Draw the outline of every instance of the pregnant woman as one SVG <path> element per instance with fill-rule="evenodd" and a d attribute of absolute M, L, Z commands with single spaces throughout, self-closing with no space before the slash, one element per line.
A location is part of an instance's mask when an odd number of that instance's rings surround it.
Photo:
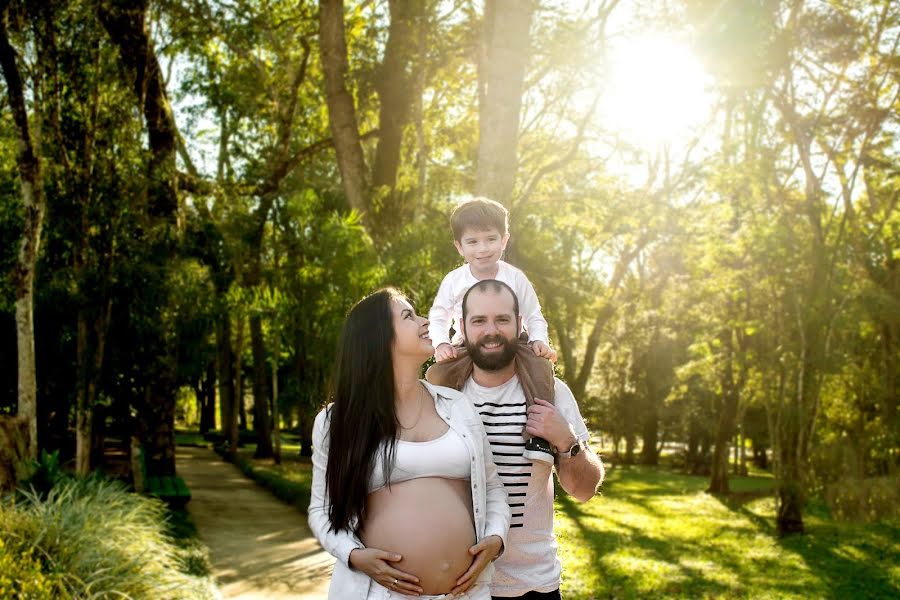
<path fill-rule="evenodd" d="M 313 481 L 309 517 L 310 527 L 324 548 L 337 558 L 329 592 L 329 599 L 441 598 L 447 595 L 474 600 L 490 599 L 491 562 L 504 548 L 510 517 L 506 494 L 495 467 L 479 416 L 468 400 L 455 390 L 430 385 L 418 378 L 423 362 L 433 354 L 427 320 L 417 315 L 408 300 L 395 289 L 382 289 L 354 305 L 343 327 L 335 367 L 332 403 L 318 414 L 314 427 Z"/>

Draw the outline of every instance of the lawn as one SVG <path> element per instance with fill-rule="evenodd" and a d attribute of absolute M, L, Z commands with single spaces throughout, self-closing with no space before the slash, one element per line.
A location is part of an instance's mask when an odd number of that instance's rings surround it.
<path fill-rule="evenodd" d="M 609 469 L 601 494 L 585 504 L 578 504 L 560 492 L 556 505 L 556 528 L 563 567 L 562 596 L 568 600 L 652 598 L 836 598 L 900 598 L 900 518 L 867 525 L 832 521 L 823 505 L 813 504 L 805 515 L 808 535 L 779 540 L 774 534 L 775 501 L 770 493 L 773 483 L 770 476 L 732 477 L 733 498 L 722 499 L 706 494 L 707 478 L 681 474 L 668 469 L 635 466 Z M 312 468 L 308 460 L 297 457 L 295 448 L 285 454 L 285 462 L 278 467 L 270 460 L 253 460 L 251 445 L 240 452 L 241 468 L 285 500 L 303 506 L 308 502 Z"/>
<path fill-rule="evenodd" d="M 649 467 L 611 468 L 601 494 L 582 506 L 560 493 L 556 507 L 556 525 L 563 564 L 563 597 L 574 600 L 617 598 L 900 598 L 900 520 L 868 524 L 835 523 L 823 508 L 814 506 L 805 514 L 808 535 L 779 540 L 773 535 L 775 500 L 764 491 L 771 486 L 771 479 L 757 477 L 733 478 L 732 489 L 740 492 L 727 502 L 703 492 L 708 480 Z"/>

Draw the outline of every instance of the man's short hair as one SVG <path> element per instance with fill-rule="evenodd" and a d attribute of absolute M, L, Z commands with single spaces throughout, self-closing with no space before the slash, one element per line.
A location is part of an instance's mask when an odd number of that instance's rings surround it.
<path fill-rule="evenodd" d="M 463 233 L 466 229 L 473 229 L 479 231 L 495 228 L 502 236 L 507 234 L 508 228 L 508 210 L 500 203 L 485 197 L 475 197 L 458 205 L 451 215 L 450 221 L 455 241 L 461 241 Z"/>
<path fill-rule="evenodd" d="M 517 296 L 514 290 L 508 285 L 502 281 L 491 279 L 477 281 L 465 294 L 462 301 L 462 321 L 465 325 L 467 313 L 467 302 L 470 294 L 474 291 L 491 291 L 495 293 L 500 293 L 505 289 L 510 293 L 513 299 L 514 318 L 519 316 L 519 304 Z"/>

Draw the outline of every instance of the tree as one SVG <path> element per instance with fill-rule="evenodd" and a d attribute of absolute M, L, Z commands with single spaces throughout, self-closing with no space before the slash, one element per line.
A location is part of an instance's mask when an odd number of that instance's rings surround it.
<path fill-rule="evenodd" d="M 530 0 L 523 2 L 511 0 L 486 0 L 482 28 L 482 47 L 479 64 L 479 137 L 474 191 L 476 195 L 487 196 L 503 204 L 511 202 L 518 164 L 519 125 L 527 63 L 530 55 L 530 29 L 536 4 Z"/>
<path fill-rule="evenodd" d="M 36 459 L 38 446 L 37 427 L 37 382 L 34 339 L 34 281 L 46 205 L 40 148 L 40 129 L 32 133 L 26 101 L 26 91 L 22 78 L 16 51 L 11 44 L 9 26 L 9 1 L 0 4 L 0 66 L 3 70 L 8 100 L 17 132 L 18 149 L 17 162 L 20 180 L 22 206 L 24 210 L 23 228 L 15 271 L 16 318 L 18 374 L 18 414 L 26 420 L 28 426 L 27 455 Z M 35 89 L 33 97 L 36 104 L 37 119 L 41 118 L 40 109 L 41 89 Z M 41 70 L 40 65 L 36 73 L 39 79 Z"/>
<path fill-rule="evenodd" d="M 400 199 L 395 193 L 404 130 L 410 121 L 412 102 L 418 86 L 413 85 L 416 69 L 422 69 L 415 27 L 423 27 L 426 19 L 426 2 L 422 0 L 407 1 L 393 0 L 389 1 L 390 19 L 383 60 L 377 69 L 378 80 L 375 86 L 379 97 L 378 140 L 371 171 L 364 158 L 359 124 L 362 120 L 348 85 L 348 53 L 343 0 L 320 0 L 319 5 L 319 38 L 321 49 L 321 62 L 332 138 L 348 207 L 364 215 L 364 223 L 372 235 L 384 240 L 399 219 L 409 218 L 412 211 L 399 205 Z"/>
<path fill-rule="evenodd" d="M 102 0 L 98 5 L 98 16 L 111 40 L 118 50 L 123 77 L 132 84 L 134 100 L 142 112 L 147 133 L 149 154 L 147 162 L 145 212 L 147 221 L 142 236 L 154 279 L 151 283 L 160 297 L 158 302 L 141 306 L 146 313 L 135 316 L 134 323 L 148 343 L 144 395 L 135 402 L 142 419 L 144 441 L 147 446 L 148 469 L 150 473 L 173 474 L 175 470 L 174 444 L 175 368 L 175 340 L 157 327 L 166 327 L 166 319 L 162 318 L 162 309 L 168 304 L 171 291 L 165 268 L 176 252 L 175 244 L 178 233 L 176 228 L 179 206 L 176 161 L 177 130 L 168 100 L 162 71 L 146 24 L 148 5 L 146 1 L 134 3 L 115 0 Z"/>

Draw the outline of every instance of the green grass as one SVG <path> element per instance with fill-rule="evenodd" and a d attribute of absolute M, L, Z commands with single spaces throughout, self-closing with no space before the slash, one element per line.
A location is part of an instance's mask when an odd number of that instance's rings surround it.
<path fill-rule="evenodd" d="M 186 521 L 171 522 L 164 503 L 129 492 L 120 482 L 94 476 L 86 479 L 61 478 L 44 496 L 28 490 L 0 500 L 0 540 L 7 553 L 37 560 L 20 568 L 17 577 L 27 577 L 29 581 L 0 581 L 0 597 L 43 598 L 45 590 L 33 590 L 31 595 L 24 593 L 25 585 L 34 578 L 36 569 L 46 585 L 52 587 L 49 597 L 62 599 L 99 598 L 131 598 L 135 600 L 199 600 L 216 597 L 211 578 L 197 566 L 204 557 L 188 545 L 193 525 Z M 180 542 L 173 539 L 172 534 L 179 536 Z"/>
<path fill-rule="evenodd" d="M 198 446 L 205 447 L 209 445 L 209 444 L 197 430 L 182 430 L 176 429 L 175 434 L 175 441 L 177 446 Z"/>
<path fill-rule="evenodd" d="M 774 531 L 775 502 L 772 493 L 774 482 L 770 474 L 755 471 L 751 477 L 730 477 L 731 497 L 719 498 L 705 493 L 709 478 L 686 475 L 668 469 L 635 466 L 610 469 L 601 494 L 585 504 L 579 504 L 560 492 L 556 504 L 556 526 L 563 569 L 562 596 L 568 600 L 661 598 L 796 599 L 819 598 L 852 599 L 900 597 L 900 518 L 865 524 L 832 521 L 825 504 L 811 503 L 804 515 L 808 534 L 779 540 Z M 296 457 L 296 452 L 285 452 L 284 464 L 277 466 L 270 460 L 252 460 L 252 445 L 240 452 L 239 466 L 286 501 L 304 509 L 308 506 L 311 471 L 309 460 Z"/>
<path fill-rule="evenodd" d="M 704 493 L 708 479 L 643 467 L 611 469 L 600 495 L 582 506 L 560 493 L 556 504 L 556 525 L 563 564 L 563 597 L 573 600 L 647 598 L 883 598 L 900 596 L 900 519 L 864 525 L 834 522 L 821 505 L 813 505 L 804 517 L 809 534 L 779 541 L 774 532 L 775 499 L 767 492 L 773 485 L 770 477 L 742 477 L 730 479 L 734 497 L 724 500 Z"/>
<path fill-rule="evenodd" d="M 253 459 L 254 446 L 249 446 L 238 451 L 237 465 L 243 473 L 261 485 L 269 489 L 277 497 L 283 501 L 296 506 L 301 510 L 305 512 L 309 506 L 312 476 L 312 465 L 310 459 L 299 457 L 297 451 L 288 452 L 283 449 L 281 465 L 276 465 L 272 459 Z"/>
<path fill-rule="evenodd" d="M 170 539 L 180 550 L 179 555 L 180 571 L 193 577 L 211 579 L 212 575 L 208 548 L 200 541 L 196 527 L 190 514 L 186 508 L 175 508 L 167 507 L 166 532 Z"/>

